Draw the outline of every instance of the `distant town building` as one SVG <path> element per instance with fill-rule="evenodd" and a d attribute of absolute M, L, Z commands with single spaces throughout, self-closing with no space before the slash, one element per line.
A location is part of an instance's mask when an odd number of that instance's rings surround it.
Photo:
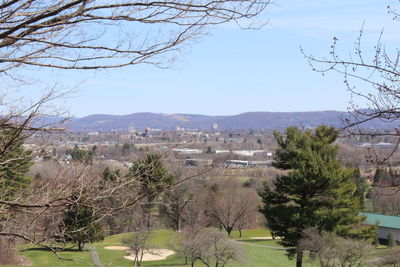
<path fill-rule="evenodd" d="M 379 222 L 377 233 L 378 231 L 378 238 L 380 239 L 387 240 L 388 238 L 389 232 L 393 234 L 397 242 L 400 242 L 400 216 L 392 216 L 380 214 L 363 212 L 359 214 L 366 217 L 366 223 L 371 224 L 369 225 L 374 225 Z"/>
<path fill-rule="evenodd" d="M 241 156 L 252 156 L 257 153 L 262 153 L 267 151 L 264 150 L 234 150 L 236 151 L 232 151 L 234 155 L 235 154 Z"/>
<path fill-rule="evenodd" d="M 185 165 L 188 166 L 209 166 L 213 164 L 213 161 L 210 159 L 194 159 L 190 158 L 185 160 Z"/>
<path fill-rule="evenodd" d="M 215 150 L 216 155 L 217 154 L 230 153 L 230 150 Z"/>
<path fill-rule="evenodd" d="M 145 128 L 144 137 L 149 137 L 151 130 L 151 128 L 147 127 Z"/>
<path fill-rule="evenodd" d="M 391 143 L 381 142 L 379 143 L 374 144 L 374 146 L 383 147 L 393 146 L 392 145 Z"/>
<path fill-rule="evenodd" d="M 370 143 L 360 143 L 356 145 L 359 147 L 369 147 L 373 145 Z"/>
<path fill-rule="evenodd" d="M 197 149 L 181 148 L 179 149 L 173 149 L 171 150 L 179 154 L 187 154 L 185 155 L 192 154 L 201 154 L 203 150 Z"/>
<path fill-rule="evenodd" d="M 248 161 L 238 160 L 228 160 L 226 161 L 227 167 L 247 167 L 249 166 L 249 162 Z"/>
<path fill-rule="evenodd" d="M 236 160 L 227 160 L 226 163 L 228 168 L 243 167 L 249 167 L 266 166 L 272 166 L 272 160 L 264 161 L 254 161 Z"/>
<path fill-rule="evenodd" d="M 379 143 L 372 144 L 370 143 L 360 143 L 356 145 L 359 147 L 369 147 L 373 146 L 380 147 L 388 147 L 393 145 L 391 143 L 381 142 Z"/>
<path fill-rule="evenodd" d="M 212 126 L 213 131 L 214 130 L 218 130 L 219 126 L 218 127 L 218 123 L 213 123 Z"/>
<path fill-rule="evenodd" d="M 88 132 L 87 135 L 90 136 L 98 136 L 99 134 L 97 131 L 95 132 Z"/>

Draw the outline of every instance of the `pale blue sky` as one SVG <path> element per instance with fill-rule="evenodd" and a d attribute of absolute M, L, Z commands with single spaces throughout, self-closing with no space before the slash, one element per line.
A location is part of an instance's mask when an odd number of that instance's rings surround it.
<path fill-rule="evenodd" d="M 75 97 L 66 99 L 65 106 L 69 108 L 71 115 L 80 117 L 91 114 L 128 114 L 138 112 L 177 113 L 192 113 L 214 115 L 226 115 L 252 111 L 303 111 L 326 110 L 346 110 L 350 97 L 343 84 L 343 77 L 332 73 L 324 77 L 311 71 L 306 61 L 300 53 L 300 44 L 306 51 L 315 55 L 328 56 L 332 39 L 335 35 L 340 40 L 339 49 L 346 52 L 351 51 L 359 30 L 365 20 L 364 39 L 367 48 L 373 47 L 381 29 L 385 28 L 384 40 L 396 47 L 400 39 L 398 33 L 400 23 L 393 22 L 386 9 L 387 5 L 400 5 L 396 0 L 301 0 L 277 0 L 278 6 L 271 7 L 267 15 L 270 23 L 258 31 L 248 30 L 244 31 L 230 25 L 224 25 L 212 30 L 211 34 L 198 41 L 194 45 L 182 52 L 183 60 L 174 65 L 174 69 L 160 69 L 150 66 L 138 65 L 123 69 L 94 72 L 67 73 L 59 78 L 67 87 L 84 79 Z"/>

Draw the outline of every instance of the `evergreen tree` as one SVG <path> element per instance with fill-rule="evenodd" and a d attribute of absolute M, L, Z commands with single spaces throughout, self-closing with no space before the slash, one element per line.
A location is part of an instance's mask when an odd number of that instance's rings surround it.
<path fill-rule="evenodd" d="M 363 210 L 364 208 L 365 195 L 368 188 L 368 185 L 366 179 L 362 177 L 360 173 L 360 169 L 357 167 L 358 168 L 354 168 L 354 170 L 353 177 L 356 185 L 356 189 L 354 195 L 358 200 L 360 210 Z"/>
<path fill-rule="evenodd" d="M 389 170 L 388 170 L 384 168 L 378 168 L 375 173 L 373 180 L 374 184 L 384 184 L 390 186 L 393 184 L 394 179 L 394 175 L 391 169 Z"/>
<path fill-rule="evenodd" d="M 103 177 L 104 181 L 110 182 L 114 182 L 115 181 L 121 176 L 120 171 L 120 169 L 112 170 L 107 166 L 104 170 L 103 173 Z"/>
<path fill-rule="evenodd" d="M 86 243 L 91 242 L 99 241 L 103 239 L 103 236 L 100 222 L 98 222 L 98 217 L 95 212 L 93 208 L 90 204 L 85 202 L 84 195 L 74 194 L 71 200 L 71 204 L 69 205 L 64 213 L 64 216 L 61 224 L 60 225 L 61 230 L 64 234 L 64 241 L 70 241 L 77 244 L 78 250 L 81 251 Z"/>
<path fill-rule="evenodd" d="M 303 252 L 297 246 L 303 230 L 310 227 L 316 228 L 320 231 L 333 232 L 342 236 L 349 236 L 366 235 L 373 236 L 373 230 L 369 231 L 364 229 L 354 230 L 354 226 L 362 221 L 364 217 L 358 216 L 357 203 L 354 193 L 356 189 L 351 169 L 344 169 L 336 158 L 338 146 L 334 144 L 337 137 L 337 132 L 333 127 L 319 126 L 314 133 L 309 130 L 303 132 L 295 127 L 289 127 L 286 131 L 286 137 L 277 132 L 274 133 L 278 146 L 276 153 L 274 166 L 280 169 L 290 170 L 288 173 L 277 177 L 272 188 L 265 183 L 263 189 L 259 192 L 264 205 L 260 210 L 266 217 L 268 226 L 274 235 L 282 237 L 282 245 L 289 248 L 288 256 L 293 257 L 297 254 L 296 266 L 301 267 Z"/>
<path fill-rule="evenodd" d="M 31 157 L 32 157 L 32 153 L 24 149 L 23 146 L 24 137 L 13 130 L 4 130 L 0 132 L 0 143 L 3 150 L 0 151 L 0 172 L 0 194 L 3 200 L 12 200 L 17 193 L 21 193 L 24 189 L 28 187 L 32 179 L 26 174 L 32 164 Z"/>
<path fill-rule="evenodd" d="M 131 145 L 128 143 L 124 143 L 122 147 L 122 155 L 124 155 L 131 149 Z"/>
<path fill-rule="evenodd" d="M 30 151 L 26 151 L 22 146 L 25 138 L 22 133 L 17 130 L 1 130 L 0 133 L 0 187 L 0 199 L 4 201 L 12 201 L 19 197 L 24 196 L 31 182 L 31 178 L 26 174 L 29 168 L 32 164 L 32 154 Z M 0 264 L 16 264 L 18 258 L 16 253 L 17 249 L 16 248 L 15 239 L 3 235 L 0 239 Z M 5 231 L 11 220 L 18 220 L 18 211 L 15 212 L 14 207 L 0 205 L 2 212 L 0 215 L 0 230 Z"/>
<path fill-rule="evenodd" d="M 90 164 L 93 163 L 94 151 L 92 150 L 85 150 L 81 149 L 77 146 L 75 146 L 73 151 L 71 152 L 71 156 L 73 160 L 79 161 L 86 164 Z"/>
<path fill-rule="evenodd" d="M 174 178 L 174 176 L 168 173 L 167 169 L 165 168 L 161 159 L 161 155 L 157 154 L 148 154 L 146 157 L 135 162 L 129 171 L 128 177 L 135 179 L 138 183 L 139 190 L 138 191 L 139 195 L 146 195 L 144 202 L 141 207 L 146 215 L 146 224 L 149 229 L 150 227 L 150 216 L 151 210 L 154 205 L 153 201 L 154 202 L 157 197 L 158 193 L 162 192 L 165 188 L 171 184 Z"/>
<path fill-rule="evenodd" d="M 382 169 L 378 168 L 377 168 L 373 178 L 373 183 L 375 184 L 380 182 L 381 180 L 382 175 L 383 171 Z"/>

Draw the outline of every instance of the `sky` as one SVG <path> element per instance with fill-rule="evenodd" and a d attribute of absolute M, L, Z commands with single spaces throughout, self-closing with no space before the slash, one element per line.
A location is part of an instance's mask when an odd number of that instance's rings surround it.
<path fill-rule="evenodd" d="M 371 51 L 379 36 L 380 31 L 384 29 L 383 40 L 394 47 L 400 40 L 398 33 L 400 22 L 393 22 L 392 17 L 387 14 L 386 5 L 400 6 L 396 0 L 301 0 L 276 0 L 276 5 L 270 7 L 262 19 L 268 19 L 268 24 L 259 30 L 242 30 L 230 24 L 219 26 L 211 30 L 209 34 L 182 52 L 182 60 L 173 65 L 172 69 L 162 69 L 147 65 L 137 65 L 122 69 L 92 72 L 68 73 L 59 78 L 66 88 L 78 84 L 77 91 L 71 96 L 62 100 L 64 105 L 72 116 L 80 117 L 92 114 L 111 114 L 120 115 L 141 112 L 207 114 L 205 115 L 232 115 L 245 112 L 260 111 L 289 112 L 298 111 L 345 110 L 349 105 L 350 96 L 343 83 L 343 77 L 336 73 L 329 73 L 324 76 L 312 71 L 300 50 L 300 46 L 308 53 L 321 57 L 328 56 L 333 37 L 339 38 L 339 50 L 345 54 L 352 51 L 359 31 L 364 23 L 364 32 L 363 41 L 366 51 Z"/>

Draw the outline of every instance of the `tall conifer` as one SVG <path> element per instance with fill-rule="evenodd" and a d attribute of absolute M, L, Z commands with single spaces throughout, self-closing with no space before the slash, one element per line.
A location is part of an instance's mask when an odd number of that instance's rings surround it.
<path fill-rule="evenodd" d="M 337 138 L 337 132 L 333 127 L 320 126 L 314 131 L 308 130 L 303 132 L 295 127 L 287 128 L 285 136 L 277 132 L 274 133 L 278 145 L 275 158 L 275 167 L 285 170 L 290 170 L 286 174 L 278 176 L 271 187 L 266 184 L 259 193 L 262 198 L 263 206 L 260 210 L 266 217 L 268 226 L 274 235 L 282 237 L 282 245 L 289 248 L 288 256 L 293 257 L 297 254 L 296 266 L 301 267 L 303 252 L 297 248 L 297 243 L 304 229 L 312 227 L 322 231 L 333 232 L 342 236 L 349 236 L 356 237 L 361 235 L 373 237 L 373 229 L 362 229 L 353 227 L 362 221 L 364 217 L 358 216 L 357 201 L 355 195 L 356 187 L 353 176 L 354 170 L 342 168 L 340 162 L 336 159 L 338 145 L 334 144 Z"/>

